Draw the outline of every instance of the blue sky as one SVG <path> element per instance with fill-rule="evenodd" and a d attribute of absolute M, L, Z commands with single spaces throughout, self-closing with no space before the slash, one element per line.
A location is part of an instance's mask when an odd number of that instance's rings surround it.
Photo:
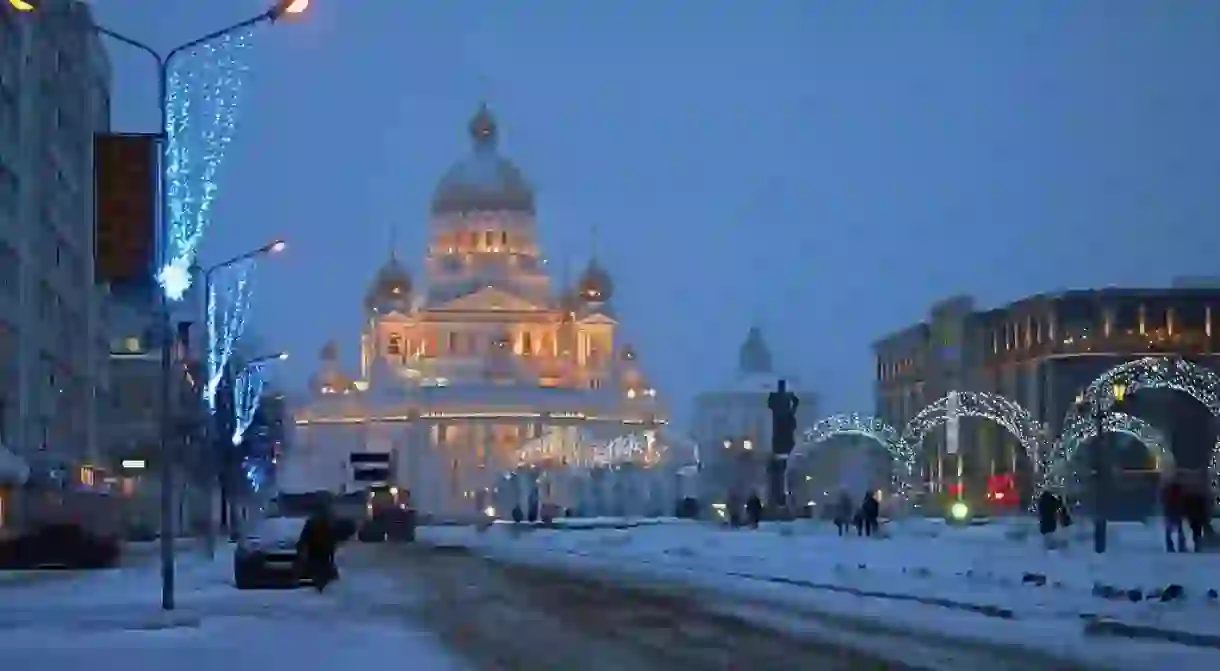
<path fill-rule="evenodd" d="M 438 177 L 466 151 L 465 123 L 484 97 L 500 119 L 504 148 L 537 186 L 543 240 L 553 267 L 584 265 L 597 228 L 599 255 L 616 279 L 622 327 L 681 418 L 693 394 L 729 379 L 743 335 L 753 321 L 763 325 L 784 368 L 801 375 L 820 393 L 824 410 L 871 410 L 871 341 L 922 318 L 931 302 L 955 293 L 972 293 L 986 306 L 1042 291 L 1103 285 L 1164 285 L 1175 275 L 1220 275 L 1220 3 L 1208 0 L 916 0 L 633 0 L 558 2 L 535 0 L 314 0 L 309 17 L 262 33 L 251 56 L 251 79 L 202 259 L 209 262 L 283 235 L 292 249 L 260 270 L 255 328 L 262 343 L 294 352 L 283 382 L 299 386 L 312 371 L 320 345 L 333 337 L 354 366 L 362 296 L 396 229 L 400 255 L 418 269 L 425 240 L 428 200 Z M 102 23 L 159 47 L 170 47 L 263 9 L 263 0 L 93 0 Z M 153 68 L 137 53 L 115 45 L 114 128 L 145 131 L 156 125 Z"/>

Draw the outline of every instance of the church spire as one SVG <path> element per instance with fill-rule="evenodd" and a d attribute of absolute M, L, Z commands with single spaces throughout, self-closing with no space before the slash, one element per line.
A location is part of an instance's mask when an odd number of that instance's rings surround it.
<path fill-rule="evenodd" d="M 469 130 L 472 141 L 476 149 L 493 149 L 497 141 L 497 125 L 486 101 L 482 101 L 475 115 L 469 123 Z"/>

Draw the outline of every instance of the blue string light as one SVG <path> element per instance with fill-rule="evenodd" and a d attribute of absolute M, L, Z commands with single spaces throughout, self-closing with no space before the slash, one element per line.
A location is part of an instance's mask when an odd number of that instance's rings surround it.
<path fill-rule="evenodd" d="M 218 173 L 234 134 L 241 90 L 248 68 L 245 58 L 254 30 L 246 30 L 222 37 L 189 54 L 170 71 L 168 83 L 165 161 L 167 198 L 169 205 L 167 233 L 163 241 L 161 265 L 157 279 L 170 300 L 181 300 L 191 285 L 190 269 L 211 216 L 212 205 L 218 193 Z"/>
<path fill-rule="evenodd" d="M 220 273 L 218 280 L 212 283 L 206 318 L 207 339 L 207 382 L 204 386 L 204 399 L 211 413 L 216 413 L 216 396 L 225 370 L 231 360 L 235 346 L 244 332 L 251 309 L 251 301 L 253 290 L 252 276 L 257 261 L 248 259 Z"/>
<path fill-rule="evenodd" d="M 259 405 L 265 384 L 264 363 L 259 362 L 248 366 L 236 376 L 233 387 L 233 405 L 235 417 L 235 427 L 232 441 L 235 446 L 242 444 L 246 433 L 252 423 Z"/>

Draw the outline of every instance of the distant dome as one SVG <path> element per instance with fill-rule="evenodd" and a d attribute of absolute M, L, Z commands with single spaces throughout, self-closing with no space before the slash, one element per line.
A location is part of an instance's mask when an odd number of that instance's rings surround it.
<path fill-rule="evenodd" d="M 325 343 L 320 352 L 320 359 L 327 362 L 332 362 L 337 361 L 339 355 L 338 346 L 335 341 L 331 340 Z"/>
<path fill-rule="evenodd" d="M 744 342 L 739 350 L 739 373 L 747 375 L 769 374 L 773 372 L 773 363 L 771 351 L 758 327 L 751 327 Z"/>
<path fill-rule="evenodd" d="M 594 258 L 582 274 L 577 287 L 579 297 L 589 303 L 601 303 L 608 302 L 613 294 L 613 283 L 609 275 Z"/>
<path fill-rule="evenodd" d="M 487 106 L 483 104 L 468 125 L 473 148 L 469 154 L 445 173 L 434 192 L 431 208 L 434 215 L 503 211 L 519 212 L 532 214 L 534 210 L 534 192 L 518 167 L 497 152 L 498 130 L 495 120 Z"/>
<path fill-rule="evenodd" d="M 403 265 L 398 261 L 397 257 L 393 255 L 378 272 L 369 289 L 365 299 L 365 305 L 367 309 L 372 310 L 377 309 L 384 305 L 390 305 L 401 308 L 409 304 L 412 285 L 409 274 Z"/>

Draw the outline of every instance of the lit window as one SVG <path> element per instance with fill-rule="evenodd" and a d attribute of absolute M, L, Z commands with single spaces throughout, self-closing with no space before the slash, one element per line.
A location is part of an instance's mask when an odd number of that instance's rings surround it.
<path fill-rule="evenodd" d="M 402 337 L 399 335 L 391 335 L 388 342 L 387 349 L 388 354 L 393 355 L 402 355 Z"/>

